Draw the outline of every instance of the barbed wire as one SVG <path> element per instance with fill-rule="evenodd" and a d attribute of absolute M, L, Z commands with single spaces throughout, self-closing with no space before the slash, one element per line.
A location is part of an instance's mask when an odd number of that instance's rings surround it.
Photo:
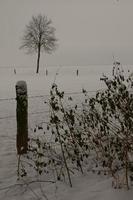
<path fill-rule="evenodd" d="M 35 95 L 31 96 L 33 95 L 29 96 L 28 95 L 28 99 L 41 98 L 46 97 L 50 97 L 50 94 L 45 94 L 43 95 Z M 68 92 L 64 93 L 65 96 L 72 95 L 77 95 L 84 94 L 84 92 L 82 91 L 80 92 Z M 95 90 L 85 90 L 86 93 L 95 93 L 100 92 L 105 90 L 105 88 L 101 88 L 103 89 Z M 0 98 L 0 102 L 5 101 L 12 101 L 16 100 L 15 96 L 13 99 L 13 97 L 11 98 Z M 133 93 L 133 91 L 131 90 L 128 91 L 131 93 Z"/>
<path fill-rule="evenodd" d="M 45 95 L 39 95 L 29 96 L 28 99 L 41 98 L 47 97 L 51 96 L 47 94 Z M 40 111 L 28 113 L 28 115 L 36 115 L 45 113 L 49 113 L 49 110 L 43 110 L 45 111 Z M 0 120 L 8 119 L 11 119 L 16 118 L 16 115 L 13 115 L 9 116 L 2 116 L 1 115 Z M 70 92 L 63 94 L 67 96 L 68 95 L 72 95 L 83 94 L 83 92 Z M 13 101 L 17 99 L 15 98 L 2 98 L 1 100 L 0 98 L 0 102 L 3 101 Z M 94 93 L 102 91 L 104 91 L 104 89 L 99 89 L 101 90 L 96 90 L 86 91 L 86 93 Z M 128 91 L 131 92 L 132 94 L 132 91 Z M 75 104 L 78 105 L 78 103 Z"/>
<path fill-rule="evenodd" d="M 50 94 L 47 94 L 43 95 L 38 95 L 28 96 L 28 100 L 29 99 L 39 98 L 50 97 Z M 50 110 L 46 110 L 44 111 L 40 111 L 28 113 L 28 115 L 36 115 L 46 113 L 50 112 L 48 111 Z M 64 93 L 65 96 L 72 95 L 78 95 L 83 94 L 83 91 L 79 92 L 68 92 Z M 16 118 L 16 115 L 11 115 L 7 116 L 2 116 L 1 115 L 0 120 L 8 119 L 11 119 Z M 0 102 L 7 101 L 16 101 L 16 98 L 10 97 L 12 98 L 0 98 Z M 96 90 L 86 91 L 86 93 L 95 93 L 99 91 L 102 91 L 103 89 L 99 90 Z"/>
<path fill-rule="evenodd" d="M 28 115 L 36 115 L 45 113 L 49 113 L 49 110 L 43 110 L 45 111 L 41 111 L 28 113 Z M 8 116 L 0 117 L 0 120 L 7 119 L 17 118 L 16 117 L 16 115 L 10 115 L 12 116 Z"/>
<path fill-rule="evenodd" d="M 15 98 L 0 98 L 0 102 L 3 101 L 12 101 L 17 99 Z"/>
<path fill-rule="evenodd" d="M 7 119 L 17 118 L 15 117 L 17 116 L 3 116 L 5 117 L 0 117 L 0 120 Z"/>
<path fill-rule="evenodd" d="M 34 95 L 28 96 L 28 99 L 37 98 L 49 97 L 51 95 L 49 94 L 46 94 L 42 95 Z M 83 94 L 82 90 L 81 92 L 67 92 L 63 94 L 67 96 L 68 95 L 74 95 Z M 14 97 L 10 97 L 12 98 L 0 98 L 0 102 L 3 101 L 13 101 L 17 99 Z M 96 93 L 96 92 L 104 90 L 105 89 L 101 89 L 99 90 L 93 90 L 87 91 L 86 89 L 86 93 Z"/>
<path fill-rule="evenodd" d="M 49 110 L 46 110 L 42 111 L 32 112 L 28 113 L 28 116 L 33 115 L 37 115 L 42 114 L 46 113 L 44 114 L 51 112 Z M 2 117 L 1 115 L 0 120 L 8 119 L 11 119 L 16 118 L 16 115 L 12 115 L 8 116 L 4 116 Z M 77 105 L 81 105 L 77 103 L 76 104 L 78 107 L 79 110 L 81 107 Z M 69 105 L 68 106 L 69 108 Z M 73 108 L 74 108 L 74 107 L 73 106 Z"/>

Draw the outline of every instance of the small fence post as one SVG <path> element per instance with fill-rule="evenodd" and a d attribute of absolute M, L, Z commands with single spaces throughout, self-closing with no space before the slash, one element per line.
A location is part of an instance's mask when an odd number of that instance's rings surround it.
<path fill-rule="evenodd" d="M 16 141 L 17 151 L 18 155 L 22 154 L 27 153 L 28 143 L 28 104 L 27 89 L 27 85 L 25 81 L 18 81 L 16 84 L 16 97 L 17 105 L 16 110 L 17 132 L 17 136 Z"/>

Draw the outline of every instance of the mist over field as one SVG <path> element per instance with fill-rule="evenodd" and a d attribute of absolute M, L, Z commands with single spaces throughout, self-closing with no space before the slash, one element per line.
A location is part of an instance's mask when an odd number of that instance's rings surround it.
<path fill-rule="evenodd" d="M 133 200 L 133 194 L 133 75 L 133 27 L 132 23 L 133 15 L 133 0 L 12 0 L 0 0 L 0 200 L 88 200 Z"/>

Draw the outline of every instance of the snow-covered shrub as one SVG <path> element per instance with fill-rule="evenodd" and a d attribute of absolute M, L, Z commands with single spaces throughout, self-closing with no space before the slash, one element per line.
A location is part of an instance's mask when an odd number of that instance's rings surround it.
<path fill-rule="evenodd" d="M 69 105 L 67 102 L 63 92 L 60 92 L 56 84 L 54 83 L 50 91 L 50 99 L 46 102 L 49 107 L 49 118 L 44 133 L 40 137 L 38 136 L 34 140 L 31 138 L 31 144 L 29 144 L 29 152 L 28 156 L 29 160 L 32 160 L 33 167 L 38 174 L 47 173 L 54 171 L 58 180 L 64 180 L 67 176 L 71 187 L 72 186 L 71 175 L 76 169 L 84 173 L 85 168 L 85 164 L 90 163 L 93 159 L 93 163 L 97 169 L 99 175 L 103 170 L 105 175 L 109 174 L 114 178 L 113 185 L 115 187 L 121 187 L 125 185 L 129 188 L 129 177 L 132 177 L 133 169 L 133 114 L 132 76 L 129 76 L 125 79 L 123 70 L 121 68 L 119 63 L 114 63 L 112 74 L 112 78 L 109 81 L 108 77 L 103 78 L 107 87 L 104 91 L 97 92 L 96 95 L 90 98 L 85 90 L 83 90 L 85 97 L 85 101 L 80 104 L 82 105 L 74 105 L 72 97 L 68 97 Z M 38 125 L 37 129 L 45 129 L 39 125 Z M 91 171 L 95 171 L 93 167 Z"/>
<path fill-rule="evenodd" d="M 128 189 L 129 187 L 129 177 L 132 163 L 131 158 L 133 158 L 133 104 L 132 83 L 132 79 L 129 75 L 126 79 L 124 76 L 124 72 L 118 63 L 114 63 L 113 71 L 112 75 L 112 79 L 108 80 L 108 77 L 104 81 L 107 86 L 106 90 L 101 92 L 97 92 L 96 96 L 92 98 L 85 100 L 89 102 L 84 106 L 84 116 L 85 122 L 89 128 L 88 130 L 92 132 L 90 136 L 90 141 L 92 141 L 93 150 L 96 152 L 98 159 L 102 165 L 110 170 L 112 176 L 116 179 L 116 173 L 118 176 L 118 172 L 123 170 L 124 176 L 125 177 L 124 181 Z"/>

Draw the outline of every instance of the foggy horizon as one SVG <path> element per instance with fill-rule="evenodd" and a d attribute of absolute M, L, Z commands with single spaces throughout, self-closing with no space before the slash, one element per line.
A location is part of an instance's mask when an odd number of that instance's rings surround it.
<path fill-rule="evenodd" d="M 60 66 L 58 65 L 67 66 L 73 66 L 77 65 L 81 66 L 96 65 L 112 65 L 113 61 L 113 57 L 124 65 L 133 65 L 133 27 L 131 23 L 133 16 L 132 7 L 133 9 L 133 0 L 99 0 L 101 1 L 93 0 L 70 0 L 72 1 L 58 0 L 54 1 L 50 0 L 29 0 L 28 2 L 25 0 L 2 0 L 0 3 L 0 22 L 1 26 L 0 33 L 0 66 L 36 66 L 36 54 L 32 55 L 26 55 L 24 51 L 19 49 L 24 31 L 32 16 L 36 16 L 40 13 L 45 15 L 52 20 L 52 24 L 56 29 L 55 34 L 58 40 L 58 49 L 50 55 L 42 52 L 40 66 Z"/>

